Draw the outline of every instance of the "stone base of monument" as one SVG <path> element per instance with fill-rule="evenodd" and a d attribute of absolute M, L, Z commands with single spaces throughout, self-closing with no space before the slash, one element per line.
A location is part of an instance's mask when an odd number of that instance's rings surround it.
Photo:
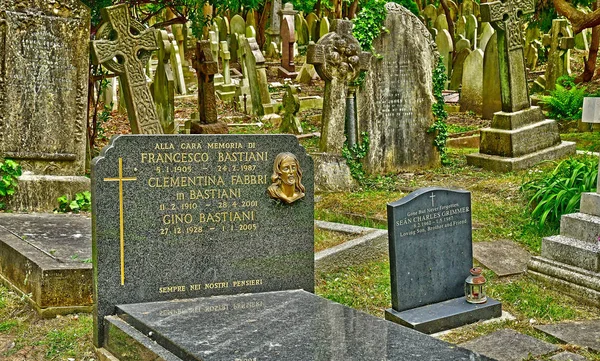
<path fill-rule="evenodd" d="M 203 124 L 193 120 L 190 124 L 190 134 L 228 134 L 228 128 L 226 123 L 220 122 L 208 124 Z"/>
<path fill-rule="evenodd" d="M 357 181 L 353 179 L 345 159 L 341 156 L 334 155 L 329 153 L 314 153 L 310 155 L 313 158 L 315 167 L 315 190 L 318 192 L 330 192 L 349 191 L 358 187 Z"/>
<path fill-rule="evenodd" d="M 29 172 L 25 172 L 18 179 L 18 191 L 11 197 L 7 201 L 7 209 L 15 211 L 30 212 L 51 212 L 59 206 L 57 199 L 62 196 L 67 195 L 72 200 L 77 192 L 90 191 L 90 179 L 83 176 L 70 176 L 36 175 Z"/>
<path fill-rule="evenodd" d="M 572 296 L 592 305 L 600 306 L 600 241 L 597 237 L 600 233 L 600 193 L 583 193 L 581 201 L 581 212 L 561 216 L 560 235 L 543 238 L 541 256 L 532 258 L 528 265 L 528 273 L 537 278 L 550 283 L 557 288 Z"/>
<path fill-rule="evenodd" d="M 428 359 L 453 360 L 492 360 L 472 352 L 325 299 L 304 291 L 294 290 L 273 292 L 124 305 L 116 306 L 117 316 L 105 317 L 106 330 L 103 349 L 98 350 L 104 360 L 124 359 L 205 360 L 277 360 L 296 361 L 337 360 L 342 354 L 344 360 L 366 361 L 371 360 L 411 360 L 422 359 L 425 354 Z"/>
<path fill-rule="evenodd" d="M 215 92 L 220 100 L 226 102 L 230 102 L 234 100 L 237 88 L 236 84 L 231 83 L 233 84 L 222 84 L 219 86 L 215 86 L 216 89 Z"/>
<path fill-rule="evenodd" d="M 575 142 L 561 142 L 558 126 L 555 120 L 545 119 L 540 107 L 533 106 L 526 109 L 512 113 L 502 112 L 495 113 L 492 121 L 491 128 L 482 129 L 480 135 L 480 153 L 467 155 L 467 164 L 490 170 L 504 172 L 528 168 L 543 160 L 552 160 L 568 155 L 575 154 Z"/>
<path fill-rule="evenodd" d="M 286 79 L 284 78 L 294 79 L 298 76 L 298 72 L 294 71 L 293 72 L 288 70 L 283 67 L 279 66 L 281 67 L 278 67 L 278 77 Z"/>
<path fill-rule="evenodd" d="M 502 314 L 502 307 L 501 303 L 489 297 L 486 303 L 480 304 L 472 304 L 467 302 L 464 297 L 460 297 L 453 299 L 400 312 L 390 308 L 385 311 L 385 319 L 416 330 L 423 333 L 430 334 L 447 330 L 484 320 L 500 317 Z"/>
<path fill-rule="evenodd" d="M 40 214 L 6 214 L 0 214 L 0 280 L 22 295 L 42 317 L 53 317 L 59 314 L 66 314 L 76 312 L 91 312 L 93 304 L 92 299 L 92 265 L 89 261 L 91 257 L 91 221 L 87 217 L 68 215 Z"/>

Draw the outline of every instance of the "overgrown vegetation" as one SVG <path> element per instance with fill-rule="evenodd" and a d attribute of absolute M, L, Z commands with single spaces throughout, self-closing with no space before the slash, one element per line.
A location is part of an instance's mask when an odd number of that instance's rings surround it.
<path fill-rule="evenodd" d="M 342 155 L 346 160 L 352 176 L 355 179 L 360 182 L 365 179 L 365 173 L 361 160 L 365 158 L 369 150 L 369 135 L 364 131 L 361 135 L 362 141 L 357 142 L 357 144 L 352 147 L 348 148 L 347 142 L 345 142 L 342 151 Z"/>
<path fill-rule="evenodd" d="M 550 91 L 549 95 L 541 96 L 540 103 L 545 105 L 548 109 L 550 118 L 558 120 L 570 120 L 581 119 L 583 102 L 584 97 L 588 96 L 586 92 L 586 87 L 581 87 L 573 86 L 568 88 L 556 83 L 556 90 Z"/>
<path fill-rule="evenodd" d="M 91 193 L 88 191 L 83 191 L 85 192 L 76 193 L 74 199 L 69 199 L 68 195 L 64 195 L 58 198 L 57 201 L 59 203 L 59 207 L 55 210 L 62 213 L 72 212 L 74 213 L 85 212 L 89 212 L 91 209 Z"/>
<path fill-rule="evenodd" d="M 446 70 L 443 61 L 443 57 L 440 57 L 436 66 L 433 72 L 433 93 L 436 101 L 432 106 L 432 110 L 435 120 L 433 125 L 428 129 L 428 133 L 436 132 L 435 133 L 434 145 L 440 154 L 441 161 L 443 165 L 447 165 L 450 162 L 447 156 L 446 142 L 448 137 L 448 128 L 446 121 L 448 114 L 444 107 L 444 98 L 442 92 L 445 88 L 447 80 Z"/>
<path fill-rule="evenodd" d="M 529 178 L 520 189 L 528 195 L 529 204 L 533 209 L 531 216 L 540 228 L 544 227 L 547 223 L 557 225 L 562 215 L 576 212 L 579 207 L 582 192 L 596 192 L 598 169 L 598 157 L 586 155 L 586 156 L 573 157 L 556 163 L 556 167 L 549 172 L 531 172 Z"/>
<path fill-rule="evenodd" d="M 12 196 L 16 191 L 18 186 L 18 182 L 17 177 L 21 176 L 22 172 L 21 166 L 16 162 L 9 159 L 5 159 L 4 162 L 0 162 L 0 211 L 6 207 L 6 198 Z"/>

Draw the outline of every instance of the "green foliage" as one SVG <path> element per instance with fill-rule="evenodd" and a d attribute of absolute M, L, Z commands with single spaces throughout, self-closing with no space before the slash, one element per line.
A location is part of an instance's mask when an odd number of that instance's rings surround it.
<path fill-rule="evenodd" d="M 570 88 L 576 87 L 575 78 L 575 77 L 567 75 L 563 75 L 557 79 L 557 84 L 567 89 L 572 89 Z"/>
<path fill-rule="evenodd" d="M 314 7 L 317 2 L 317 0 L 291 0 L 292 4 L 294 5 L 294 9 L 300 11 L 301 11 L 306 15 L 313 11 Z"/>
<path fill-rule="evenodd" d="M 446 70 L 443 62 L 443 58 L 439 57 L 436 67 L 433 72 L 433 93 L 436 101 L 432 106 L 432 111 L 435 118 L 434 124 L 428 129 L 428 133 L 435 132 L 436 136 L 434 140 L 434 145 L 439 151 L 442 164 L 446 165 L 451 163 L 447 155 L 446 143 L 448 136 L 448 127 L 445 121 L 447 120 L 448 115 L 444 107 L 444 98 L 442 92 L 444 90 L 447 80 Z"/>
<path fill-rule="evenodd" d="M 59 206 L 55 211 L 63 213 L 69 212 L 78 213 L 82 211 L 86 212 L 91 210 L 91 194 L 89 191 L 85 191 L 76 194 L 74 199 L 71 200 L 67 195 L 63 195 L 57 199 Z"/>
<path fill-rule="evenodd" d="M 367 132 L 361 133 L 362 141 L 357 144 L 349 149 L 346 141 L 344 145 L 342 151 L 342 155 L 346 160 L 351 172 L 352 177 L 360 182 L 365 179 L 365 172 L 362 165 L 361 161 L 367 154 L 369 149 L 369 145 L 370 141 Z"/>
<path fill-rule="evenodd" d="M 557 83 L 555 90 L 551 91 L 548 96 L 542 96 L 540 102 L 548 106 L 549 110 L 549 117 L 558 120 L 570 120 L 581 119 L 582 113 L 583 99 L 586 95 L 586 87 L 572 87 L 570 90 Z"/>
<path fill-rule="evenodd" d="M 531 216 L 540 228 L 544 227 L 547 223 L 556 226 L 562 215 L 578 211 L 582 192 L 596 192 L 598 169 L 598 161 L 597 157 L 587 155 L 582 157 L 573 157 L 557 163 L 555 168 L 549 172 L 537 171 L 539 172 L 530 171 L 529 179 L 520 187 L 529 199 L 529 205 L 533 209 Z"/>
<path fill-rule="evenodd" d="M 18 182 L 17 178 L 22 174 L 22 170 L 20 165 L 16 162 L 9 159 L 5 159 L 4 162 L 0 162 L 0 210 L 5 208 L 6 204 L 1 200 L 13 195 L 16 191 L 18 186 Z"/>

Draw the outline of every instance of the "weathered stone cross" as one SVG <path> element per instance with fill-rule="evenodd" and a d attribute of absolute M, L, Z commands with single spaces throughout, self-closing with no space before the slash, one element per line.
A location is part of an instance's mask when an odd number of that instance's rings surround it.
<path fill-rule="evenodd" d="M 158 46 L 154 29 L 145 29 L 143 25 L 131 19 L 127 4 L 123 4 L 105 8 L 101 10 L 102 17 L 105 22 L 96 35 L 96 40 L 92 42 L 91 50 L 94 63 L 101 64 L 119 76 L 126 103 L 129 119 L 133 133 L 142 134 L 162 134 L 163 132 L 144 73 L 144 67 L 152 53 Z"/>
<path fill-rule="evenodd" d="M 497 33 L 501 87 L 502 111 L 511 113 L 529 108 L 530 102 L 526 80 L 521 25 L 519 15 L 533 13 L 535 9 L 535 0 L 508 0 L 504 2 L 497 1 L 481 4 L 480 8 L 482 21 L 491 23 Z"/>
<path fill-rule="evenodd" d="M 214 84 L 214 75 L 218 73 L 218 68 L 216 60 L 213 58 L 210 41 L 206 40 L 197 42 L 196 51 L 196 61 L 194 65 L 197 72 L 198 80 L 198 95 L 199 117 L 200 123 L 205 124 L 217 123 L 217 117 L 216 102 Z"/>

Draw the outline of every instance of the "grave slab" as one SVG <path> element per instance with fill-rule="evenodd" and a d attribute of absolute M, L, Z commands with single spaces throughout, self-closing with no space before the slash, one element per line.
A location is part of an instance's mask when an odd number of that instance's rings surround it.
<path fill-rule="evenodd" d="M 511 329 L 503 329 L 461 344 L 460 346 L 494 359 L 501 361 L 519 361 L 548 354 L 559 349 L 558 345 L 554 345 L 526 335 L 521 334 Z"/>
<path fill-rule="evenodd" d="M 502 240 L 490 242 L 478 242 L 473 244 L 474 258 L 486 267 L 490 269 L 500 277 L 523 273 L 527 270 L 527 263 L 531 257 L 531 255 L 513 242 L 508 240 Z"/>
<path fill-rule="evenodd" d="M 584 357 L 570 352 L 562 352 L 550 358 L 550 360 L 557 361 L 584 361 L 588 360 Z"/>
<path fill-rule="evenodd" d="M 600 352 L 600 319 L 581 322 L 568 322 L 549 325 L 544 325 L 536 326 L 535 328 L 566 343 L 579 346 L 586 347 L 596 352 Z"/>
<path fill-rule="evenodd" d="M 52 317 L 58 314 L 77 312 L 92 312 L 92 265 L 89 261 L 91 257 L 91 220 L 85 216 L 44 214 L 0 214 L 0 279 L 22 294 L 31 294 L 27 298 L 35 310 L 43 317 Z"/>
<path fill-rule="evenodd" d="M 385 317 L 386 319 L 427 334 L 430 334 L 462 326 L 467 324 L 502 316 L 502 306 L 497 300 L 489 299 L 485 304 L 471 304 L 466 301 L 464 296 L 446 301 L 400 312 L 390 309 L 386 310 Z"/>
<path fill-rule="evenodd" d="M 350 308 L 327 300 L 304 291 L 293 290 L 275 292 L 137 304 L 117 306 L 117 312 L 122 320 L 137 329 L 137 335 L 167 350 L 179 359 L 211 361 L 218 360 L 284 360 L 289 361 L 340 360 L 370 361 L 432 359 L 449 360 L 487 360 L 491 359 Z M 110 338 L 106 348 L 113 349 Z"/>

